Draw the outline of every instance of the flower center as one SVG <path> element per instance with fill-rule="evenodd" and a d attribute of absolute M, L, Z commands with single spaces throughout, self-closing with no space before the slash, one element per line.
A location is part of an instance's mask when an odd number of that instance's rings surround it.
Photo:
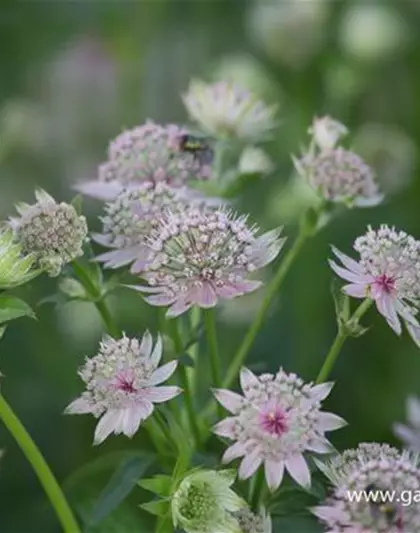
<path fill-rule="evenodd" d="M 280 407 L 276 406 L 271 406 L 261 411 L 259 417 L 259 422 L 262 429 L 267 433 L 273 436 L 277 437 L 281 436 L 289 430 L 287 423 L 286 415 Z"/>
<path fill-rule="evenodd" d="M 395 289 L 395 278 L 393 277 L 387 276 L 386 274 L 382 274 L 382 275 L 377 277 L 375 280 L 375 284 L 377 288 L 384 292 L 388 294 L 391 294 Z"/>
<path fill-rule="evenodd" d="M 123 376 L 119 375 L 116 380 L 116 384 L 115 384 L 117 389 L 128 393 L 133 393 L 137 392 L 137 390 L 134 386 L 134 378 L 130 378 L 126 376 L 122 375 Z"/>

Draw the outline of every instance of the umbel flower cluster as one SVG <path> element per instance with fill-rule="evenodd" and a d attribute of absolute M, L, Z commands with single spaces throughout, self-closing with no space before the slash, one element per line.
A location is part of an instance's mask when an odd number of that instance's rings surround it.
<path fill-rule="evenodd" d="M 408 425 L 395 425 L 395 432 L 411 450 L 402 452 L 386 444 L 365 443 L 339 454 L 329 441 L 330 433 L 347 424 L 341 417 L 322 408 L 334 385 L 329 376 L 346 338 L 366 332 L 360 321 L 373 304 L 398 336 L 404 323 L 415 343 L 420 347 L 420 240 L 385 224 L 368 230 L 354 241 L 355 259 L 334 248 L 330 268 L 346 282 L 336 302 L 338 333 L 317 375 L 307 383 L 293 372 L 255 373 L 248 368 L 247 358 L 288 273 L 306 240 L 313 237 L 332 216 L 338 216 L 343 209 L 331 209 L 331 202 L 346 207 L 375 206 L 382 198 L 375 173 L 358 155 L 341 145 L 348 128 L 330 117 L 316 118 L 309 129 L 310 145 L 294 162 L 299 174 L 319 196 L 302 216 L 298 235 L 283 258 L 279 255 L 287 241 L 282 228 L 263 230 L 241 211 L 236 198 L 249 182 L 241 176 L 241 153 L 265 154 L 262 142 L 277 131 L 276 109 L 246 89 L 224 80 L 212 84 L 194 80 L 182 98 L 195 130 L 172 124 L 161 125 L 150 120 L 121 133 L 109 145 L 106 160 L 100 165 L 96 179 L 78 185 L 79 191 L 102 201 L 101 230 L 89 235 L 86 218 L 78 212 L 77 203 L 57 203 L 47 192 L 36 190 L 36 204 L 17 204 L 19 217 L 11 218 L 0 233 L 0 290 L 17 287 L 43 272 L 51 276 L 66 275 L 58 284 L 61 300 L 82 300 L 96 306 L 105 328 L 97 353 L 85 359 L 78 372 L 84 387 L 64 411 L 68 414 L 91 414 L 96 421 L 93 442 L 97 446 L 113 435 L 138 436 L 131 446 L 141 448 L 152 478 L 137 480 L 130 469 L 129 486 L 136 482 L 154 495 L 152 501 L 142 502 L 141 508 L 156 517 L 154 527 L 142 533 L 289 533 L 291 526 L 283 526 L 279 511 L 285 491 L 299 504 L 302 496 L 318 499 L 310 510 L 302 505 L 301 512 L 326 533 L 420 533 L 420 467 L 414 451 L 420 451 L 420 406 L 415 397 L 409 400 Z M 264 288 L 262 269 L 268 266 L 274 270 L 235 354 L 229 354 L 231 341 L 219 346 L 216 316 L 219 304 Z M 150 324 L 156 316 L 160 331 L 126 335 L 107 304 L 110 290 L 135 289 L 142 308 L 150 310 Z M 65 532 L 77 533 L 81 531 L 68 503 L 45 465 L 39 474 Z M 0 336 L 5 332 L 5 321 L 33 312 L 24 301 L 0 295 Z M 405 506 L 405 500 L 375 501 L 366 496 L 372 492 L 391 490 L 399 494 L 418 491 L 419 501 Z M 8 425 L 33 465 L 42 465 L 29 436 L 12 424 Z M 111 479 L 112 493 L 127 494 L 127 461 Z M 0 420 L 10 420 L 10 409 L 0 395 Z M 310 488 L 315 477 L 321 478 L 326 498 Z M 353 314 L 351 297 L 362 301 Z M 113 269 L 110 281 L 100 268 Z M 113 487 L 120 478 L 123 487 Z M 239 381 L 240 391 L 232 390 Z"/>

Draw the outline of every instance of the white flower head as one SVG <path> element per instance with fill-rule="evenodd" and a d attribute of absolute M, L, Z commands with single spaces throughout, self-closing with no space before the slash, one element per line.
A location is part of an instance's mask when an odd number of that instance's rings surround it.
<path fill-rule="evenodd" d="M 387 444 L 371 443 L 362 443 L 355 449 L 349 449 L 323 462 L 317 459 L 315 461 L 319 468 L 334 485 L 338 487 L 346 485 L 348 478 L 363 465 L 373 460 L 386 459 L 394 460 L 400 457 L 401 453 L 395 448 Z"/>
<path fill-rule="evenodd" d="M 340 483 L 324 504 L 313 509 L 314 514 L 324 523 L 329 533 L 414 533 L 420 530 L 420 506 L 412 500 L 411 505 L 406 504 L 407 500 L 406 495 L 420 493 L 420 472 L 417 458 L 405 453 L 399 454 L 392 450 L 378 447 L 379 454 L 376 458 L 372 452 L 373 448 L 366 454 L 366 449 L 361 450 L 350 457 L 342 459 L 342 463 L 346 468 L 346 476 L 340 476 Z M 394 495 L 394 502 L 385 496 L 386 492 Z"/>
<path fill-rule="evenodd" d="M 180 212 L 184 210 L 190 205 L 205 205 L 220 204 L 221 200 L 204 197 L 197 191 L 184 187 L 175 188 L 164 182 L 152 182 L 148 181 L 124 190 L 113 200 L 106 203 L 104 208 L 105 214 L 101 219 L 103 226 L 102 234 L 93 234 L 93 240 L 113 250 L 99 255 L 96 259 L 109 268 L 117 268 L 134 262 L 132 269 L 135 273 L 143 271 L 146 267 L 151 252 L 148 242 L 149 236 L 153 229 L 157 227 L 169 209 L 174 212 Z"/>
<path fill-rule="evenodd" d="M 99 352 L 94 358 L 88 358 L 78 373 L 86 385 L 86 391 L 66 408 L 66 414 L 85 414 L 90 413 L 100 420 L 96 427 L 94 443 L 100 445 L 111 433 L 124 434 L 131 438 L 137 431 L 141 423 L 151 415 L 154 409 L 154 403 L 166 402 L 179 394 L 182 390 L 175 386 L 158 386 L 169 378 L 174 372 L 177 366 L 177 361 L 172 361 L 158 368 L 162 353 L 162 341 L 159 335 L 154 346 L 151 334 L 146 331 L 141 341 L 135 338 L 129 338 L 124 335 L 119 340 L 108 337 L 101 343 Z"/>
<path fill-rule="evenodd" d="M 273 230 L 256 237 L 258 227 L 248 226 L 246 217 L 238 216 L 224 209 L 196 208 L 192 207 L 178 213 L 169 212 L 152 234 L 150 241 L 152 254 L 146 270 L 141 276 L 148 282 L 150 286 L 132 286 L 138 291 L 151 294 L 144 299 L 150 304 L 160 306 L 169 306 L 168 316 L 178 316 L 195 305 L 204 308 L 215 307 L 219 299 L 230 299 L 254 291 L 263 283 L 249 278 L 252 273 L 270 263 L 278 254 L 285 240 L 280 237 L 281 230 Z"/>
<path fill-rule="evenodd" d="M 190 180 L 208 180 L 211 176 L 211 163 L 197 156 L 197 153 L 183 149 L 183 140 L 188 134 L 187 130 L 174 124 L 162 125 L 149 121 L 144 124 L 123 132 L 110 143 L 108 150 L 108 159 L 99 168 L 98 180 L 80 184 L 77 188 L 84 194 L 106 200 L 113 199 L 124 188 L 147 181 L 158 182 L 165 182 L 173 186 L 181 186 Z"/>
<path fill-rule="evenodd" d="M 325 436 L 325 432 L 341 428 L 345 423 L 343 419 L 331 413 L 320 411 L 322 400 L 331 392 L 332 384 L 326 383 L 319 385 L 306 384 L 294 374 L 287 374 L 281 368 L 276 375 L 266 374 L 257 377 L 249 370 L 244 368 L 241 372 L 240 379 L 243 396 L 227 390 L 219 389 L 214 391 L 217 401 L 233 415 L 215 425 L 214 432 L 218 435 L 236 442 L 226 450 L 222 461 L 226 463 L 243 456 L 239 470 L 239 477 L 244 480 L 250 477 L 264 464 L 267 486 L 273 491 L 280 487 L 285 467 L 298 484 L 308 488 L 311 483 L 310 471 L 303 454 L 308 451 L 319 453 L 330 453 L 332 448 Z"/>
<path fill-rule="evenodd" d="M 420 325 L 415 316 L 418 312 L 420 293 L 420 242 L 416 240 L 405 232 L 396 230 L 386 225 L 382 225 L 376 230 L 369 227 L 366 234 L 357 238 L 353 246 L 360 256 L 359 262 L 352 259 L 333 247 L 333 252 L 344 266 L 340 266 L 331 260 L 329 264 L 337 275 L 349 282 L 343 289 L 347 295 L 357 298 L 371 298 L 376 304 L 377 309 L 385 318 L 392 329 L 399 335 L 401 334 L 401 318 L 404 322 L 415 343 L 420 346 Z"/>
<path fill-rule="evenodd" d="M 276 126 L 275 117 L 277 110 L 276 106 L 268 106 L 255 95 L 232 82 L 222 81 L 210 84 L 197 80 L 193 80 L 183 98 L 184 103 L 191 118 L 208 134 L 217 138 L 237 139 L 248 141 L 262 138 Z"/>
<path fill-rule="evenodd" d="M 293 158 L 297 171 L 322 198 L 332 202 L 343 203 L 349 206 L 366 207 L 377 205 L 384 197 L 380 194 L 375 174 L 361 157 L 337 144 L 340 139 L 347 133 L 346 127 L 328 116 L 321 119 L 316 119 L 309 131 L 312 136 L 312 141 L 308 150 L 299 158 Z"/>
<path fill-rule="evenodd" d="M 236 477 L 234 472 L 229 470 L 222 471 L 197 470 L 186 476 L 181 482 L 172 498 L 171 505 L 173 523 L 176 528 L 181 528 L 188 533 L 242 533 L 234 513 L 247 506 L 246 502 L 231 489 Z"/>
<path fill-rule="evenodd" d="M 16 239 L 21 244 L 23 254 L 32 254 L 35 258 L 37 265 L 51 276 L 56 276 L 60 274 L 64 266 L 83 254 L 83 246 L 87 240 L 88 229 L 85 217 L 78 214 L 73 206 L 63 202 L 59 204 L 47 193 L 38 189 L 35 193 L 37 203 L 30 205 L 22 203 L 15 207 L 21 216 L 10 220 L 11 226 L 15 232 Z"/>
<path fill-rule="evenodd" d="M 406 447 L 416 452 L 420 452 L 420 399 L 413 396 L 407 397 L 407 419 L 408 423 L 407 425 L 398 423 L 394 424 L 394 434 L 404 443 Z"/>
<path fill-rule="evenodd" d="M 272 521 L 270 515 L 266 513 L 265 509 L 262 509 L 260 513 L 256 514 L 251 511 L 247 508 L 244 508 L 233 514 L 238 521 L 241 533 L 272 533 Z"/>

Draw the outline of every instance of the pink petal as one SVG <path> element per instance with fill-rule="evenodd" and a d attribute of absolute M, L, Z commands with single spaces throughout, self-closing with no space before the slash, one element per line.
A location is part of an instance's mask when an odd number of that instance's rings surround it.
<path fill-rule="evenodd" d="M 255 448 L 253 451 L 245 456 L 240 465 L 238 474 L 240 479 L 244 480 L 250 478 L 257 470 L 262 463 L 261 453 L 259 448 Z"/>
<path fill-rule="evenodd" d="M 92 413 L 92 407 L 90 403 L 85 399 L 83 397 L 79 397 L 71 403 L 68 406 L 65 410 L 65 414 L 85 414 Z"/>
<path fill-rule="evenodd" d="M 160 367 L 153 372 L 150 378 L 147 382 L 148 386 L 158 385 L 166 380 L 174 373 L 176 369 L 178 364 L 178 360 L 174 360 Z"/>
<path fill-rule="evenodd" d="M 318 415 L 318 421 L 319 429 L 323 432 L 327 431 L 331 431 L 339 429 L 347 425 L 347 422 L 342 418 L 332 413 L 324 412 L 320 412 Z"/>
<path fill-rule="evenodd" d="M 242 443 L 238 442 L 227 448 L 222 458 L 222 464 L 226 464 L 236 459 L 245 455 L 246 453 L 246 448 Z"/>
<path fill-rule="evenodd" d="M 233 439 L 235 435 L 234 429 L 236 424 L 236 417 L 227 417 L 221 421 L 216 424 L 213 429 L 213 433 L 219 436 L 228 438 Z"/>
<path fill-rule="evenodd" d="M 96 427 L 94 439 L 94 445 L 97 445 L 101 443 L 114 431 L 117 426 L 119 420 L 120 414 L 120 410 L 109 410 L 102 416 L 98 423 Z"/>
<path fill-rule="evenodd" d="M 268 487 L 272 493 L 277 490 L 280 485 L 283 478 L 284 472 L 284 466 L 285 466 L 283 461 L 279 462 L 269 460 L 265 460 L 265 476 Z"/>
<path fill-rule="evenodd" d="M 144 301 L 145 301 L 151 305 L 158 306 L 167 306 L 171 304 L 175 301 L 176 297 L 173 295 L 169 293 L 161 292 L 163 293 L 152 295 L 153 296 L 144 297 Z"/>
<path fill-rule="evenodd" d="M 393 425 L 393 429 L 394 433 L 403 443 L 417 451 L 420 450 L 420 437 L 417 432 L 402 424 L 397 423 Z"/>
<path fill-rule="evenodd" d="M 326 382 L 321 384 L 313 386 L 310 391 L 311 398 L 317 401 L 321 401 L 325 399 L 330 393 L 335 383 L 331 382 Z"/>
<path fill-rule="evenodd" d="M 351 283 L 353 284 L 348 284 L 343 287 L 343 289 L 344 293 L 352 297 L 357 298 L 366 298 L 368 294 L 370 285 L 365 283 L 363 284 L 357 284 Z"/>
<path fill-rule="evenodd" d="M 243 397 L 238 394 L 226 389 L 213 389 L 213 393 L 217 401 L 227 410 L 233 414 L 237 414 L 241 408 L 243 404 Z"/>
<path fill-rule="evenodd" d="M 397 314 L 395 302 L 394 298 L 390 295 L 382 291 L 378 298 L 376 298 L 376 304 L 379 312 L 384 316 L 388 323 L 390 327 L 394 330 L 397 335 L 400 335 L 402 330 L 400 321 Z"/>
<path fill-rule="evenodd" d="M 362 266 L 356 261 L 339 250 L 336 247 L 332 246 L 332 250 L 334 254 L 341 262 L 347 269 L 356 274 L 364 275 L 364 271 Z"/>
<path fill-rule="evenodd" d="M 143 390 L 141 394 L 142 397 L 147 400 L 154 403 L 162 403 L 172 399 L 181 393 L 182 389 L 176 386 L 162 386 L 158 387 L 151 387 Z"/>
<path fill-rule="evenodd" d="M 214 307 L 217 303 L 217 296 L 215 291 L 213 287 L 210 283 L 205 282 L 191 289 L 189 296 L 194 303 L 203 308 L 210 308 Z"/>
<path fill-rule="evenodd" d="M 350 282 L 359 284 L 364 283 L 370 280 L 370 277 L 363 274 L 355 273 L 349 270 L 343 268 L 339 266 L 333 261 L 329 260 L 329 264 L 332 269 L 337 275 L 345 280 Z"/>
<path fill-rule="evenodd" d="M 260 383 L 258 379 L 252 371 L 245 367 L 242 367 L 240 373 L 240 384 L 243 391 L 244 391 L 253 387 L 258 387 Z"/>
<path fill-rule="evenodd" d="M 121 432 L 127 436 L 131 438 L 138 431 L 141 422 L 151 414 L 153 410 L 153 405 L 151 409 L 149 404 L 145 404 L 140 407 L 136 405 L 136 406 L 125 410 L 121 422 Z"/>
<path fill-rule="evenodd" d="M 305 460 L 301 454 L 293 456 L 286 461 L 285 465 L 289 473 L 294 480 L 300 485 L 306 488 L 309 488 L 311 484 L 311 478 L 309 469 L 307 464 Z"/>
<path fill-rule="evenodd" d="M 329 441 L 325 439 L 320 438 L 318 439 L 314 439 L 307 445 L 306 449 L 320 454 L 331 453 L 334 449 L 330 442 Z"/>
<path fill-rule="evenodd" d="M 187 302 L 184 298 L 180 299 L 182 298 L 176 300 L 173 304 L 168 310 L 165 316 L 169 318 L 173 318 L 177 317 L 187 311 L 193 306 L 193 302 Z"/>

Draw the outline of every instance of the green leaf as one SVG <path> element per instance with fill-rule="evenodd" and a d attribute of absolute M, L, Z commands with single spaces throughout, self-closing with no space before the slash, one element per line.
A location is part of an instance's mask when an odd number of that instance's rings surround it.
<path fill-rule="evenodd" d="M 15 297 L 7 296 L 0 296 L 0 323 L 6 322 L 12 320 L 25 316 L 36 319 L 36 315 L 32 309 L 27 303 L 20 299 Z"/>
<path fill-rule="evenodd" d="M 73 278 L 65 277 L 60 280 L 59 284 L 59 288 L 61 292 L 67 296 L 72 299 L 84 300 L 89 299 L 85 289 L 81 283 Z"/>
<path fill-rule="evenodd" d="M 98 525 L 87 526 L 82 532 L 87 533 L 154 533 L 155 530 L 153 522 L 154 519 L 149 515 L 130 505 L 126 502 L 123 502 L 123 504 Z"/>
<path fill-rule="evenodd" d="M 309 517 L 292 517 L 288 516 L 274 519 L 273 524 L 273 532 L 298 533 L 322 533 L 324 530 L 315 518 Z"/>
<path fill-rule="evenodd" d="M 343 292 L 341 284 L 337 279 L 334 279 L 331 285 L 331 292 L 334 302 L 335 309 L 338 326 L 340 327 L 347 322 L 350 317 L 350 301 L 348 296 Z"/>
<path fill-rule="evenodd" d="M 170 504 L 169 500 L 157 500 L 144 503 L 139 506 L 149 513 L 160 517 L 164 517 L 168 513 L 170 508 Z"/>
<path fill-rule="evenodd" d="M 79 216 L 82 215 L 83 209 L 83 196 L 80 194 L 78 194 L 72 199 L 71 204 L 75 209 L 77 213 Z"/>
<path fill-rule="evenodd" d="M 139 480 L 138 485 L 146 490 L 154 493 L 162 497 L 166 497 L 170 495 L 171 491 L 172 482 L 172 478 L 170 476 L 162 475 L 156 475 L 152 478 Z"/>
<path fill-rule="evenodd" d="M 5 324 L 4 326 L 0 326 L 0 339 L 2 338 L 6 330 L 7 326 Z"/>
<path fill-rule="evenodd" d="M 139 479 L 150 466 L 153 462 L 155 456 L 148 454 L 144 454 L 144 456 L 133 457 L 125 460 L 118 468 L 111 477 L 107 485 L 103 490 L 98 499 L 87 521 L 88 524 L 93 525 L 98 524 L 120 504 L 131 492 L 136 485 Z"/>

